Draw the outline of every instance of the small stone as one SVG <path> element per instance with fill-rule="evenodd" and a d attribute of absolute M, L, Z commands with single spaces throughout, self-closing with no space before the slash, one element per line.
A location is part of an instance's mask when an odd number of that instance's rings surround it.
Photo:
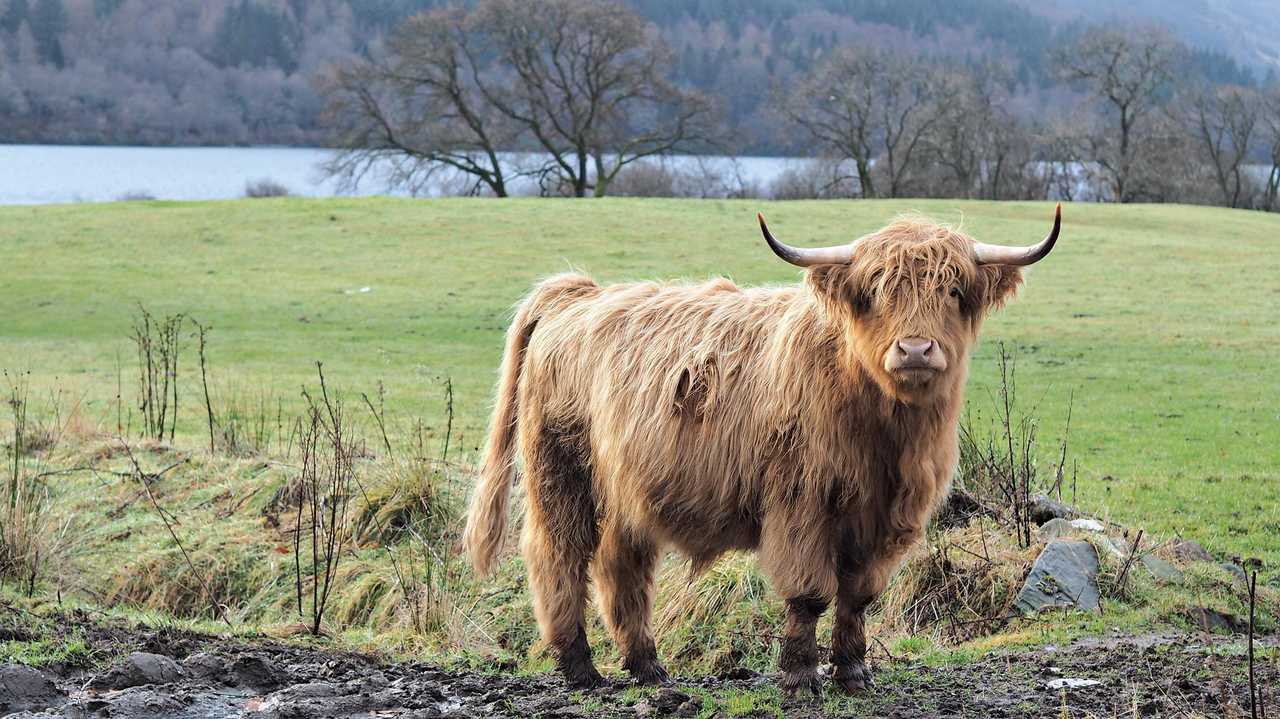
<path fill-rule="evenodd" d="M 1029 515 L 1032 521 L 1041 526 L 1055 518 L 1067 518 L 1072 514 L 1071 510 L 1065 505 L 1044 495 L 1037 495 L 1032 499 L 1032 503 L 1029 509 Z"/>
<path fill-rule="evenodd" d="M 1180 540 L 1172 544 L 1171 551 L 1175 557 L 1184 561 L 1204 561 L 1209 562 L 1213 561 L 1213 557 L 1202 545 L 1192 540 Z"/>
<path fill-rule="evenodd" d="M 144 652 L 136 652 L 131 654 L 123 661 L 91 679 L 87 686 L 91 689 L 123 689 L 140 686 L 172 683 L 182 678 L 185 674 L 182 668 L 171 658 L 161 655 Z"/>
<path fill-rule="evenodd" d="M 229 672 L 232 683 L 237 685 L 244 686 L 258 690 L 268 690 L 276 688 L 283 682 L 279 672 L 272 664 L 255 654 L 247 654 L 236 658 L 229 667 Z"/>
<path fill-rule="evenodd" d="M 934 521 L 937 526 L 944 529 L 951 529 L 966 526 L 971 518 L 983 513 L 983 508 L 974 496 L 962 489 L 953 487 L 935 516 Z"/>
<path fill-rule="evenodd" d="M 659 711 L 667 714 L 677 707 L 689 701 L 690 697 L 685 693 L 670 687 L 666 687 L 655 693 L 651 700 L 654 707 Z"/>
<path fill-rule="evenodd" d="M 1105 528 L 1103 524 L 1094 519 L 1088 518 L 1071 519 L 1070 526 L 1076 529 L 1094 532 L 1103 532 Z"/>
<path fill-rule="evenodd" d="M 647 701 L 639 701 L 632 707 L 635 717 L 651 717 L 657 715 L 657 710 Z"/>
<path fill-rule="evenodd" d="M 1188 618 L 1195 628 L 1212 633 L 1234 633 L 1240 631 L 1240 622 L 1233 616 L 1205 607 L 1194 607 L 1188 611 Z"/>
<path fill-rule="evenodd" d="M 10 712 L 33 711 L 59 706 L 66 702 L 66 697 L 48 676 L 37 670 L 17 664 L 0 664 L 0 714 L 8 715 Z"/>
<path fill-rule="evenodd" d="M 1058 517 L 1054 517 L 1039 527 L 1039 536 L 1045 541 L 1049 541 L 1069 536 L 1072 532 L 1072 524 L 1068 520 Z"/>
<path fill-rule="evenodd" d="M 1076 689 L 1094 686 L 1101 685 L 1101 681 L 1093 679 L 1067 678 L 1061 678 L 1049 681 L 1046 685 L 1048 689 L 1052 690 L 1071 689 Z"/>
<path fill-rule="evenodd" d="M 675 716 L 682 717 L 693 717 L 700 713 L 702 707 L 702 703 L 700 699 L 694 697 L 685 702 L 678 707 L 675 712 Z"/>
<path fill-rule="evenodd" d="M 1141 556 L 1140 560 L 1145 568 L 1157 579 L 1167 583 L 1181 584 L 1184 580 L 1183 572 L 1171 563 L 1150 554 L 1146 554 Z"/>
<path fill-rule="evenodd" d="M 1105 549 L 1115 558 L 1121 560 L 1126 560 L 1129 556 L 1132 549 L 1132 545 L 1125 542 L 1124 540 L 1110 537 L 1107 537 L 1103 543 Z"/>
<path fill-rule="evenodd" d="M 1219 563 L 1220 567 L 1232 575 L 1234 582 L 1243 586 L 1248 586 L 1248 577 L 1244 569 L 1237 564 L 1229 562 Z"/>
<path fill-rule="evenodd" d="M 218 676 L 225 670 L 225 663 L 220 657 L 208 652 L 197 652 L 184 659 L 180 666 L 192 676 L 203 679 L 210 679 Z"/>
<path fill-rule="evenodd" d="M 1099 565 L 1096 551 L 1090 543 L 1082 541 L 1057 539 L 1050 542 L 1037 558 L 1015 603 L 1024 613 L 1033 613 L 1047 607 L 1071 607 L 1091 611 L 1098 610 L 1100 597 L 1096 581 Z"/>

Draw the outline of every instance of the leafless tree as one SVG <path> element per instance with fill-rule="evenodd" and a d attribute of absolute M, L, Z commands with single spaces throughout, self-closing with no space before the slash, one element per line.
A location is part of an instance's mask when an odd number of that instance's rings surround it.
<path fill-rule="evenodd" d="M 712 136 L 712 105 L 702 95 L 676 87 L 666 79 L 671 55 L 636 13 L 614 0 L 482 0 L 472 9 L 449 7 L 418 14 L 398 28 L 378 58 L 350 63 L 334 72 L 325 83 L 329 122 L 339 128 L 342 151 L 329 166 L 329 172 L 352 185 L 374 170 L 389 171 L 389 183 L 417 190 L 443 171 L 473 179 L 473 188 L 506 197 L 515 176 L 537 175 L 545 193 L 602 196 L 623 167 L 644 158 L 697 149 Z M 546 154 L 547 160 L 522 169 L 500 151 L 531 150 Z"/>
<path fill-rule="evenodd" d="M 1093 158 L 1107 173 L 1115 201 L 1131 201 L 1137 193 L 1131 182 L 1136 160 L 1141 153 L 1139 140 L 1143 121 L 1155 104 L 1159 93 L 1170 79 L 1174 44 L 1164 32 L 1154 29 L 1126 33 L 1097 27 L 1083 35 L 1078 41 L 1056 53 L 1055 61 L 1063 79 L 1082 83 L 1101 101 L 1112 117 L 1113 125 L 1094 138 Z"/>
<path fill-rule="evenodd" d="M 1280 86 L 1271 86 L 1263 96 L 1263 107 L 1261 113 L 1261 128 L 1270 166 L 1264 190 L 1263 206 L 1268 212 L 1278 209 L 1277 201 L 1280 194 Z"/>
<path fill-rule="evenodd" d="M 1234 86 L 1200 87 L 1187 91 L 1171 109 L 1172 116 L 1184 126 L 1202 152 L 1214 174 L 1222 202 L 1233 208 L 1248 206 L 1251 198 L 1250 185 L 1246 165 L 1262 109 L 1261 99 L 1253 89 Z"/>
<path fill-rule="evenodd" d="M 924 154 L 925 137 L 938 120 L 938 97 L 950 89 L 935 80 L 929 65 L 911 57 L 874 49 L 847 47 L 836 52 L 790 92 L 779 96 L 778 102 L 781 110 L 792 122 L 809 133 L 827 155 L 852 161 L 857 171 L 862 197 L 875 197 L 877 179 L 883 180 L 882 194 L 895 198 L 907 193 L 911 176 Z"/>
<path fill-rule="evenodd" d="M 935 194 L 968 198 L 978 196 L 990 199 L 1021 197 L 1026 193 L 1025 182 L 1017 181 L 1024 175 L 1032 160 L 1029 128 L 1010 109 L 1011 72 L 1003 66 L 991 64 L 971 69 L 967 68 L 935 73 L 939 88 L 936 121 L 929 137 L 929 154 L 936 164 L 949 172 L 954 184 Z"/>
<path fill-rule="evenodd" d="M 544 175 L 576 196 L 605 195 L 609 185 L 624 167 L 641 159 L 695 148 L 711 137 L 711 105 L 702 95 L 673 86 L 666 78 L 671 58 L 669 51 L 633 10 L 612 0 L 548 0 L 532 3 L 522 0 L 482 0 L 474 16 L 508 71 L 495 74 L 497 81 L 480 83 L 486 98 L 502 115 L 529 133 L 536 148 L 551 156 Z"/>
<path fill-rule="evenodd" d="M 329 174 L 338 178 L 346 189 L 352 189 L 371 173 L 384 173 L 386 185 L 406 187 L 415 195 L 443 173 L 455 173 L 471 179 L 471 194 L 486 188 L 499 198 L 509 195 L 510 170 L 500 159 L 499 151 L 516 148 L 520 128 L 490 106 L 481 85 L 484 38 L 476 31 L 472 18 L 460 8 L 441 8 L 416 15 L 397 28 L 382 53 L 335 68 L 320 84 L 327 101 L 325 119 L 336 131 L 341 150 L 326 167 Z"/>

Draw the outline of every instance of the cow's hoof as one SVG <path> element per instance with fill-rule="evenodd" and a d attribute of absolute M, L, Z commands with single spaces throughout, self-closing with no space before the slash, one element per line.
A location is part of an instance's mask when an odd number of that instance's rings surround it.
<path fill-rule="evenodd" d="M 560 669 L 567 683 L 572 687 L 578 689 L 590 689 L 599 686 L 603 683 L 603 678 L 596 669 L 590 659 L 585 657 L 575 657 L 561 662 Z"/>
<path fill-rule="evenodd" d="M 591 689 L 600 686 L 603 682 L 603 678 L 595 668 L 589 664 L 584 667 L 576 667 L 572 669 L 566 668 L 563 672 L 566 681 L 569 686 L 575 689 Z"/>
<path fill-rule="evenodd" d="M 855 694 L 863 692 L 874 686 L 873 676 L 869 668 L 862 661 L 855 664 L 836 667 L 832 677 L 834 683 L 844 692 L 848 694 Z"/>
<path fill-rule="evenodd" d="M 655 658 L 630 665 L 625 667 L 637 684 L 644 685 L 664 685 L 672 683 L 668 673 L 662 665 Z"/>
<path fill-rule="evenodd" d="M 821 680 L 815 668 L 784 672 L 781 683 L 783 691 L 788 695 L 793 697 L 802 694 L 809 694 L 815 696 L 821 696 Z"/>

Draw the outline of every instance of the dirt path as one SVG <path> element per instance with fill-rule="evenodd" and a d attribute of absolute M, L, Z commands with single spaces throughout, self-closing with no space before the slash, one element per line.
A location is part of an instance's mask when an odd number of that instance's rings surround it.
<path fill-rule="evenodd" d="M 362 655 L 275 643 L 234 640 L 175 631 L 138 629 L 73 613 L 53 623 L 59 633 L 75 627 L 91 646 L 87 655 L 111 659 L 90 669 L 52 665 L 36 671 L 14 665 L 0 665 L 0 717 L 170 717 L 220 719 L 227 717 L 472 717 L 488 719 L 507 717 L 787 716 L 976 717 L 1050 717 L 1067 716 L 1248 716 L 1248 689 L 1242 639 L 1169 634 L 1082 640 L 1071 645 L 997 654 L 960 666 L 932 667 L 906 662 L 877 666 L 878 688 L 863 698 L 781 699 L 772 688 L 774 678 L 740 670 L 732 676 L 685 679 L 667 688 L 637 692 L 621 679 L 589 693 L 569 692 L 555 676 L 520 677 L 496 672 L 451 671 L 423 663 L 393 663 Z M 1270 691 L 1272 712 L 1280 716 L 1274 697 L 1279 672 L 1273 650 L 1257 667 L 1258 680 Z M 1065 690 L 1050 688 L 1051 681 L 1068 679 L 1095 680 L 1096 684 Z M 8 628 L 12 642 L 23 630 Z"/>

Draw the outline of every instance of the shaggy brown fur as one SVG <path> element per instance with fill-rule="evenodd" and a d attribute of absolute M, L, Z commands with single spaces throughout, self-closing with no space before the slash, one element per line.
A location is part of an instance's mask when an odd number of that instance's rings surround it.
<path fill-rule="evenodd" d="M 521 304 L 509 331 L 487 453 L 464 537 L 472 562 L 482 574 L 492 567 L 503 540 L 517 450 L 523 461 L 527 503 L 523 542 L 538 623 L 570 682 L 585 686 L 599 680 L 586 641 L 583 616 L 589 578 L 594 580 L 602 613 L 633 675 L 644 682 L 665 680 L 649 627 L 655 565 L 663 548 L 674 547 L 703 569 L 729 549 L 751 549 L 789 608 L 781 659 L 787 689 L 817 687 L 815 621 L 833 600 L 836 605 L 832 658 L 837 684 L 851 691 L 867 685 L 863 609 L 882 589 L 946 491 L 957 460 L 956 428 L 970 350 L 987 310 L 1004 302 L 1022 281 L 1019 267 L 975 264 L 970 237 L 920 218 L 904 218 L 865 239 L 848 264 L 812 266 L 799 286 L 742 289 L 723 279 L 696 285 L 641 283 L 600 286 L 584 275 L 565 274 L 543 281 Z M 947 359 L 947 370 L 926 378 L 923 371 L 887 372 L 883 357 L 904 337 L 932 338 Z"/>

